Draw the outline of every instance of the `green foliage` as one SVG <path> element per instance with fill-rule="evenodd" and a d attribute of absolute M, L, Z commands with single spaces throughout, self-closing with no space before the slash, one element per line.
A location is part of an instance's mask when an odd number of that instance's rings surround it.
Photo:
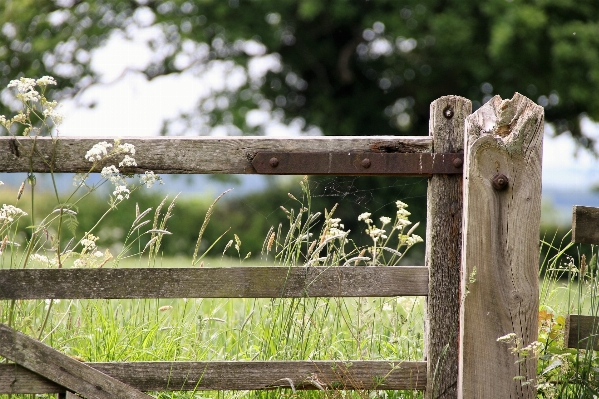
<path fill-rule="evenodd" d="M 234 123 L 249 133 L 256 129 L 245 124 L 245 113 L 267 103 L 286 122 L 300 117 L 309 125 L 319 126 L 326 135 L 427 134 L 429 102 L 443 95 L 454 94 L 473 99 L 477 108 L 491 93 L 509 97 L 517 90 L 539 101 L 546 108 L 546 119 L 555 125 L 558 132 L 569 131 L 576 137 L 580 136 L 579 117 L 584 113 L 599 120 L 599 99 L 595 94 L 599 86 L 599 3 L 594 0 L 537 0 L 444 1 L 424 0 L 362 2 L 297 0 L 293 1 L 219 1 L 211 0 L 128 2 L 113 0 L 96 0 L 57 3 L 51 0 L 39 0 L 33 8 L 30 1 L 5 1 L 0 4 L 0 24 L 6 41 L 0 48 L 0 85 L 21 74 L 33 76 L 50 75 L 59 76 L 60 86 L 68 94 L 74 94 L 85 86 L 80 80 L 94 74 L 90 67 L 90 51 L 100 46 L 114 30 L 125 31 L 136 23 L 136 11 L 143 9 L 154 14 L 154 25 L 164 32 L 165 43 L 174 47 L 142 71 L 150 78 L 189 68 L 175 62 L 177 55 L 185 53 L 182 45 L 188 40 L 209 45 L 209 53 L 196 64 L 208 64 L 216 60 L 231 60 L 245 68 L 255 54 L 244 51 L 241 40 L 254 40 L 266 45 L 266 53 L 279 54 L 282 67 L 267 74 L 264 79 L 247 83 L 238 91 L 221 93 L 229 99 L 229 109 L 211 111 L 213 124 Z M 149 44 L 156 47 L 165 45 L 157 41 Z"/>
<path fill-rule="evenodd" d="M 596 351 L 590 349 L 596 341 L 596 337 L 581 341 L 580 347 L 576 349 L 567 349 L 564 342 L 565 316 L 569 314 L 599 315 L 599 304 L 597 300 L 597 246 L 577 246 L 579 254 L 577 259 L 566 254 L 569 247 L 575 247 L 571 244 L 557 246 L 561 249 L 556 255 L 545 258 L 545 275 L 541 289 L 541 297 L 539 313 L 539 327 L 538 370 L 537 382 L 540 398 L 591 398 L 599 392 L 597 373 L 599 369 L 599 359 Z M 542 246 L 553 246 L 553 242 L 544 242 Z"/>

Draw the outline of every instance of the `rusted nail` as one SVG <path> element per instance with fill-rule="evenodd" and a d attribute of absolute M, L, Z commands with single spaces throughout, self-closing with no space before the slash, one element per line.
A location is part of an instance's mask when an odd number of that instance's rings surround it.
<path fill-rule="evenodd" d="M 273 168 L 278 166 L 279 165 L 279 161 L 278 158 L 274 157 L 269 160 L 269 163 L 272 168 L 273 166 Z"/>
<path fill-rule="evenodd" d="M 454 158 L 453 163 L 453 164 L 455 168 L 459 168 L 462 167 L 463 163 L 463 162 L 462 158 Z"/>
<path fill-rule="evenodd" d="M 448 107 L 443 111 L 444 118 L 451 119 L 453 117 L 454 113 L 452 109 Z"/>
<path fill-rule="evenodd" d="M 365 168 L 369 168 L 371 166 L 371 162 L 370 159 L 366 158 L 361 162 L 361 165 Z"/>
<path fill-rule="evenodd" d="M 501 174 L 496 174 L 492 179 L 492 185 L 494 189 L 500 191 L 506 189 L 508 186 L 509 180 L 505 175 Z"/>

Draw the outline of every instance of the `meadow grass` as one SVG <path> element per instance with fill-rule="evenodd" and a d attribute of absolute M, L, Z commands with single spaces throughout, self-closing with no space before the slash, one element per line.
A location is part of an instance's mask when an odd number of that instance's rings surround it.
<path fill-rule="evenodd" d="M 421 360 L 423 356 L 423 298 L 301 298 L 297 299 L 174 299 L 106 300 L 56 300 L 41 340 L 60 351 L 83 361 L 103 362 L 118 361 L 287 360 Z M 41 322 L 47 310 L 48 302 L 42 300 L 16 301 L 15 329 L 31 336 L 38 336 Z M 241 392 L 178 393 L 160 393 L 158 397 L 239 397 Z M 281 397 L 282 392 L 243 392 L 244 396 L 267 397 Z M 402 393 L 384 393 L 385 397 L 419 397 L 418 393 L 406 392 Z M 298 391 L 295 397 L 323 397 L 323 393 Z M 182 259 L 166 259 L 162 266 L 181 265 Z M 7 320 L 8 301 L 2 301 L 2 319 Z M 136 267 L 136 261 L 122 262 L 119 267 Z M 219 259 L 209 263 L 216 265 L 230 263 Z M 359 397 L 360 393 L 347 393 L 347 397 Z M 13 395 L 14 398 L 30 396 Z"/>

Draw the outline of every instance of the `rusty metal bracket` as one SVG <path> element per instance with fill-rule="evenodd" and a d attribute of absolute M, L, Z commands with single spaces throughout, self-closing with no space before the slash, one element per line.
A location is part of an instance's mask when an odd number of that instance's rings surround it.
<path fill-rule="evenodd" d="M 327 152 L 313 153 L 303 152 L 299 153 L 289 152 L 284 153 L 278 152 L 258 152 L 252 161 L 252 165 L 258 174 L 291 175 L 349 175 L 428 176 L 435 174 L 462 174 L 463 153 L 386 153 L 364 152 L 355 153 L 339 152 Z"/>

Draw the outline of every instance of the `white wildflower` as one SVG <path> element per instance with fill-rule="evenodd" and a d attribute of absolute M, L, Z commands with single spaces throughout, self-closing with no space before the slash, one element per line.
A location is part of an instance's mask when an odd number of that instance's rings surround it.
<path fill-rule="evenodd" d="M 164 184 L 161 178 L 152 171 L 146 171 L 143 176 L 141 174 L 140 181 L 143 186 L 145 184 L 147 188 L 151 188 L 158 180 L 160 184 Z"/>
<path fill-rule="evenodd" d="M 346 232 L 343 230 L 336 228 L 333 227 L 328 230 L 328 235 L 327 233 L 326 238 L 335 237 L 343 237 L 349 233 L 350 232 Z"/>
<path fill-rule="evenodd" d="M 29 101 L 31 102 L 35 102 L 39 101 L 41 97 L 39 93 L 34 90 L 30 90 L 23 93 L 21 93 L 17 94 L 17 98 L 25 102 Z"/>
<path fill-rule="evenodd" d="M 396 229 L 402 229 L 402 228 L 411 224 L 413 223 L 408 220 L 409 219 L 397 219 L 395 226 Z"/>
<path fill-rule="evenodd" d="M 411 215 L 412 214 L 408 211 L 402 208 L 399 208 L 397 212 L 397 216 L 401 218 L 406 218 L 406 217 Z"/>
<path fill-rule="evenodd" d="M 78 259 L 74 261 L 74 267 L 82 267 L 86 265 L 87 263 L 86 261 L 81 259 Z"/>
<path fill-rule="evenodd" d="M 21 112 L 18 113 L 20 114 L 15 115 L 12 119 L 12 123 L 18 123 L 25 124 L 27 121 L 27 115 Z"/>
<path fill-rule="evenodd" d="M 331 228 L 337 228 L 344 225 L 340 225 L 341 218 L 331 218 L 327 220 L 327 222 Z M 342 228 L 344 227 L 340 227 Z"/>
<path fill-rule="evenodd" d="M 111 166 L 104 167 L 101 172 L 101 177 L 105 179 L 110 180 L 116 175 L 120 175 L 120 171 L 113 165 L 109 165 Z"/>
<path fill-rule="evenodd" d="M 34 79 L 22 77 L 18 80 L 11 80 L 7 86 L 8 88 L 13 87 L 17 87 L 18 92 L 25 92 L 31 90 L 35 87 L 36 83 Z"/>
<path fill-rule="evenodd" d="M 388 237 L 385 235 L 386 231 L 382 229 L 376 228 L 374 228 L 367 231 L 369 235 L 373 238 L 374 241 L 376 241 L 380 238 L 385 239 Z"/>
<path fill-rule="evenodd" d="M 363 213 L 358 216 L 358 221 L 364 220 L 370 217 L 372 213 L 366 212 Z"/>
<path fill-rule="evenodd" d="M 13 221 L 21 216 L 27 215 L 28 214 L 19 208 L 9 205 L 3 204 L 0 210 L 0 223 L 4 224 L 13 222 Z"/>
<path fill-rule="evenodd" d="M 97 251 L 92 255 L 98 258 L 102 258 L 104 255 L 101 251 Z"/>
<path fill-rule="evenodd" d="M 405 203 L 399 200 L 397 200 L 396 203 L 397 208 L 400 209 L 406 208 L 408 205 Z"/>
<path fill-rule="evenodd" d="M 86 173 L 77 173 L 73 178 L 73 185 L 78 187 L 85 184 L 85 181 L 88 176 L 88 174 Z"/>
<path fill-rule="evenodd" d="M 391 222 L 391 218 L 385 216 L 381 216 L 383 217 L 380 217 L 380 221 L 382 222 L 382 226 L 384 226 L 390 223 Z"/>
<path fill-rule="evenodd" d="M 533 341 L 528 345 L 524 347 L 520 350 L 520 354 L 523 356 L 527 356 L 531 355 L 535 356 L 538 355 L 544 344 L 538 341 Z"/>
<path fill-rule="evenodd" d="M 124 199 L 129 199 L 130 190 L 128 189 L 127 189 L 126 185 L 119 185 L 121 186 L 116 186 L 115 190 L 112 194 L 116 197 L 117 201 L 121 201 Z"/>
<path fill-rule="evenodd" d="M 47 256 L 39 254 L 32 254 L 30 258 L 33 261 L 39 262 L 40 263 L 47 264 L 50 262 Z"/>
<path fill-rule="evenodd" d="M 115 144 L 117 145 L 119 152 L 126 153 L 133 155 L 135 155 L 135 149 L 134 145 L 126 143 L 122 144 L 116 144 L 119 141 L 115 140 Z"/>
<path fill-rule="evenodd" d="M 100 161 L 100 160 L 108 155 L 108 149 L 113 145 L 104 141 L 94 145 L 85 155 L 85 159 L 90 162 Z"/>
<path fill-rule="evenodd" d="M 407 238 L 406 243 L 409 246 L 411 246 L 417 243 L 422 242 L 423 242 L 423 239 L 419 236 L 415 234 L 412 234 L 411 236 Z"/>
<path fill-rule="evenodd" d="M 43 76 L 42 78 L 38 79 L 37 78 L 36 84 L 40 86 L 55 85 L 57 84 L 56 80 L 51 76 Z"/>
<path fill-rule="evenodd" d="M 46 118 L 50 118 L 53 122 L 54 124 L 58 126 L 58 125 L 62 124 L 64 117 L 62 114 L 58 113 L 55 109 L 51 108 L 48 108 L 44 109 L 43 114 Z"/>
<path fill-rule="evenodd" d="M 515 340 L 516 338 L 516 334 L 514 333 L 511 333 L 507 334 L 498 338 L 497 337 L 497 342 L 511 342 Z"/>
<path fill-rule="evenodd" d="M 119 167 L 128 166 L 137 166 L 135 159 L 128 155 L 125 155 L 125 156 L 121 162 L 119 163 Z"/>
<path fill-rule="evenodd" d="M 90 233 L 87 233 L 83 239 L 81 240 L 81 244 L 84 248 L 84 252 L 91 252 L 95 250 L 96 248 L 96 241 L 100 238 Z"/>
<path fill-rule="evenodd" d="M 371 213 L 367 212 L 364 212 L 358 216 L 358 221 L 363 221 L 368 224 L 372 223 L 372 220 L 370 219 Z"/>

